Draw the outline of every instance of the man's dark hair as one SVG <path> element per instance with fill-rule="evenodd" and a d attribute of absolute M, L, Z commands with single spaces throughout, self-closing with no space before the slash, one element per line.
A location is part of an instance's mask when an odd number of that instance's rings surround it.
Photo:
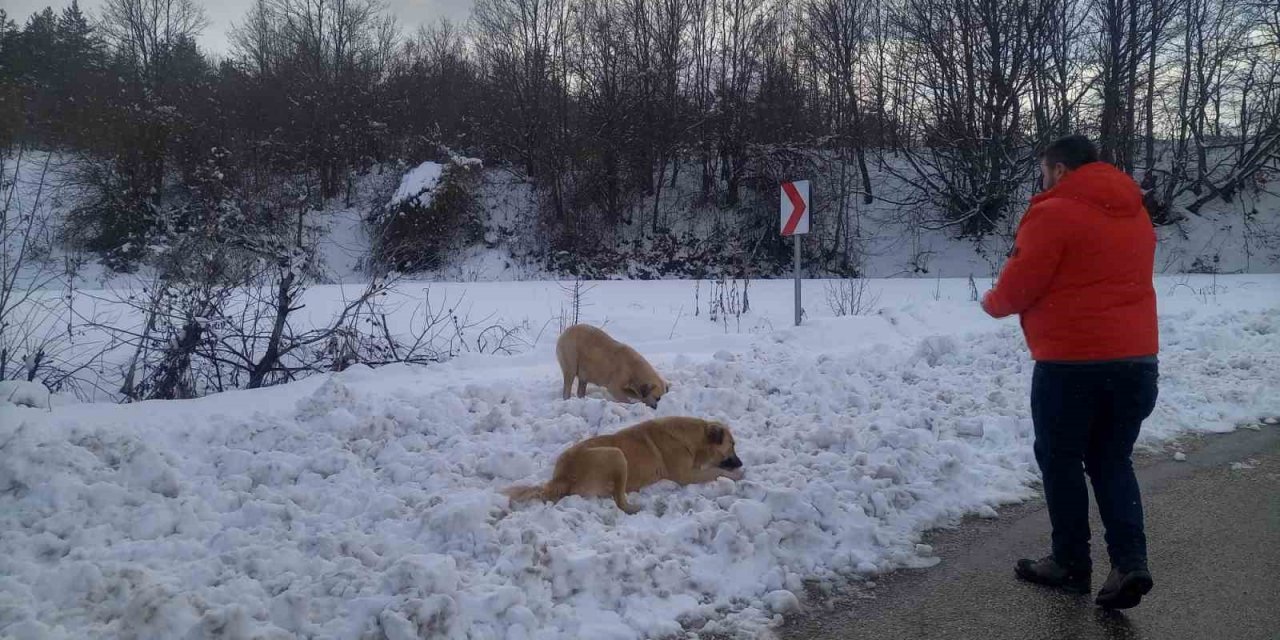
<path fill-rule="evenodd" d="M 1062 162 L 1068 169 L 1074 170 L 1085 164 L 1098 161 L 1099 157 L 1097 148 L 1086 136 L 1076 134 L 1059 138 L 1048 145 L 1041 153 L 1041 157 L 1049 167 Z"/>

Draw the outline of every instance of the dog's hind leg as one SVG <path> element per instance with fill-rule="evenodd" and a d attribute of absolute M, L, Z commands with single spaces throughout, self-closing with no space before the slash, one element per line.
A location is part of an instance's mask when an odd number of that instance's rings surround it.
<path fill-rule="evenodd" d="M 578 372 L 576 351 L 562 336 L 556 346 L 556 356 L 562 372 L 563 380 L 562 399 L 567 400 L 571 397 L 571 391 L 574 378 L 577 376 Z"/>
<path fill-rule="evenodd" d="M 598 447 L 584 450 L 579 454 L 584 458 L 590 459 L 590 462 L 584 462 L 580 468 L 590 469 L 590 473 L 577 478 L 578 492 L 582 495 L 611 496 L 620 510 L 631 515 L 638 512 L 639 508 L 629 504 L 627 497 L 628 467 L 626 457 L 622 450 L 615 447 Z"/>
<path fill-rule="evenodd" d="M 571 397 L 571 391 L 574 379 L 574 374 L 569 369 L 562 366 L 563 382 L 562 399 L 567 400 Z"/>
<path fill-rule="evenodd" d="M 613 486 L 613 497 L 618 508 L 628 514 L 638 513 L 639 508 L 629 504 L 627 499 L 628 465 L 625 455 L 620 448 L 608 448 L 610 460 L 609 469 L 612 473 L 610 479 Z"/>
<path fill-rule="evenodd" d="M 587 383 L 585 379 L 578 377 L 578 385 L 577 396 L 580 398 L 585 397 L 586 393 Z"/>

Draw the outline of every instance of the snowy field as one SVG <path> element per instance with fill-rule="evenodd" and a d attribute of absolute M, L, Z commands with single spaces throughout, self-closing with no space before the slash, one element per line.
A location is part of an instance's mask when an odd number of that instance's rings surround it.
<path fill-rule="evenodd" d="M 990 321 L 970 299 L 965 280 L 871 281 L 877 309 L 865 317 L 831 317 L 821 282 L 806 282 L 806 325 L 792 328 L 790 281 L 752 282 L 749 313 L 712 323 L 707 316 L 707 285 L 674 281 L 598 283 L 587 295 L 583 317 L 639 348 L 674 384 L 657 410 L 610 402 L 594 387 L 588 398 L 563 401 L 552 348 L 565 296 L 555 282 L 432 284 L 432 295 L 463 296 L 470 314 L 530 328 L 521 354 L 465 356 L 439 366 L 362 368 L 273 388 L 176 401 L 123 405 L 74 403 L 62 397 L 40 410 L 0 403 L 0 636 L 8 638 L 666 638 L 702 630 L 757 636 L 801 602 L 804 580 L 830 581 L 939 562 L 919 541 L 922 531 L 1033 496 L 1036 480 L 1027 397 L 1031 366 L 1015 321 Z M 1230 431 L 1237 423 L 1280 411 L 1280 275 L 1160 278 L 1162 398 L 1140 441 L 1151 447 L 1185 431 Z M 747 477 L 690 488 L 660 483 L 634 497 L 642 513 L 626 517 L 608 500 L 567 499 L 558 504 L 509 506 L 500 488 L 547 479 L 555 456 L 576 440 L 617 429 L 656 415 L 690 415 L 724 420 L 733 428 Z"/>

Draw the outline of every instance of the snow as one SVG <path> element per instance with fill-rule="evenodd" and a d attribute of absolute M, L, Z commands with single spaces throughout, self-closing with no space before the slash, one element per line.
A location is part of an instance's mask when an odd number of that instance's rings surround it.
<path fill-rule="evenodd" d="M 800 606 L 805 580 L 832 581 L 939 562 L 920 535 L 969 514 L 995 518 L 997 507 L 1033 496 L 1037 480 L 1027 399 L 1031 367 L 1015 320 L 991 321 L 969 300 L 967 279 L 872 281 L 882 307 L 867 316 L 834 318 L 826 311 L 820 282 L 806 281 L 806 325 L 790 327 L 791 282 L 754 282 L 749 313 L 710 322 L 706 312 L 707 285 L 676 281 L 592 283 L 582 320 L 598 324 L 647 355 L 674 385 L 657 409 L 611 402 L 595 387 L 586 398 L 562 401 L 552 345 L 565 295 L 557 282 L 435 284 L 431 294 L 464 299 L 468 314 L 527 329 L 520 353 L 509 356 L 471 354 L 434 367 L 357 367 L 279 387 L 226 393 L 188 401 L 79 405 L 62 398 L 38 409 L 0 404 L 0 636 L 49 638 L 290 637 L 341 638 L 660 638 L 690 630 L 754 634 Z M 1157 282 L 1162 322 L 1161 399 L 1138 444 L 1149 449 L 1187 431 L 1215 432 L 1277 413 L 1280 395 L 1280 276 L 1162 278 Z M 557 504 L 508 505 L 501 488 L 547 479 L 556 456 L 573 442 L 657 415 L 691 415 L 723 420 L 733 428 L 746 477 L 685 488 L 663 482 L 632 496 L 641 513 L 625 516 L 608 500 L 569 497 Z M 309 291 L 308 312 L 341 303 L 337 286 Z M 425 284 L 405 283 L 398 295 L 419 296 Z"/>
<path fill-rule="evenodd" d="M 1175 461 L 1183 462 L 1187 460 L 1187 455 L 1183 452 L 1176 452 L 1173 457 Z"/>
<path fill-rule="evenodd" d="M 784 613 L 801 609 L 799 600 L 793 592 L 788 590 L 776 590 L 770 592 L 764 596 L 764 600 L 769 610 L 780 613 Z"/>
<path fill-rule="evenodd" d="M 434 162 L 424 162 L 406 173 L 401 179 L 399 185 L 388 203 L 389 209 L 409 200 L 414 200 L 417 204 L 425 206 L 430 203 L 421 201 L 421 196 L 433 190 L 442 176 L 444 165 Z"/>
<path fill-rule="evenodd" d="M 50 406 L 50 392 L 42 383 L 18 380 L 5 380 L 0 382 L 0 403 L 7 402 L 16 405 L 34 408 L 44 408 Z"/>

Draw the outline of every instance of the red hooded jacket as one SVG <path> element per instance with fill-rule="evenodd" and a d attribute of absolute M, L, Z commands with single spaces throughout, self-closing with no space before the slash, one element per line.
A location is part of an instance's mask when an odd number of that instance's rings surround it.
<path fill-rule="evenodd" d="M 1094 161 L 1066 174 L 1054 188 L 1034 196 L 1019 226 L 1014 248 L 994 287 L 982 300 L 983 309 L 996 319 L 1018 313 L 1028 345 L 1036 361 L 1101 361 L 1155 355 L 1158 351 L 1156 299 L 1153 283 L 1155 233 L 1136 182 L 1110 164 Z"/>

